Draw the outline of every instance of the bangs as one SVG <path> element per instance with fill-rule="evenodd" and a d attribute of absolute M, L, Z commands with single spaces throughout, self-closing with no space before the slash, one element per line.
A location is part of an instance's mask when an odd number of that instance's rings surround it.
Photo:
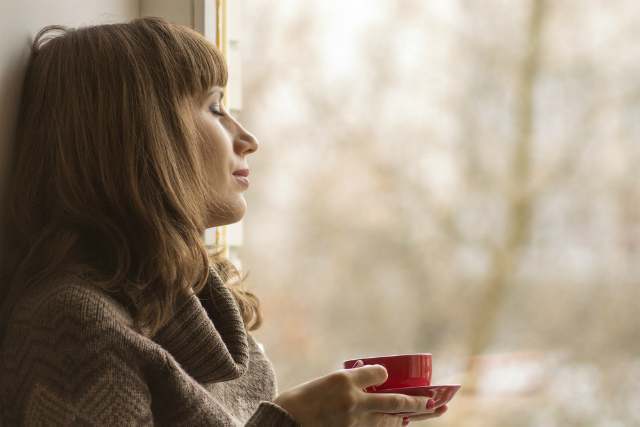
<path fill-rule="evenodd" d="M 228 79 L 228 71 L 226 63 L 221 53 L 216 46 L 201 35 L 191 30 L 185 28 L 181 28 L 184 45 L 184 49 L 181 49 L 181 54 L 184 55 L 185 74 L 178 77 L 184 80 L 188 91 L 193 95 L 204 93 L 214 86 L 226 87 Z"/>
<path fill-rule="evenodd" d="M 214 44 L 197 32 L 187 27 L 167 22 L 160 18 L 145 17 L 134 20 L 130 23 L 140 36 L 139 40 L 135 42 L 136 48 L 140 54 L 144 56 L 141 61 L 143 67 L 148 69 L 151 78 L 155 80 L 155 86 L 164 97 L 172 98 L 176 96 L 181 97 L 186 95 L 197 96 L 206 92 L 213 86 L 225 87 L 228 80 L 227 66 L 222 54 Z M 134 61 L 141 58 L 133 58 Z"/>

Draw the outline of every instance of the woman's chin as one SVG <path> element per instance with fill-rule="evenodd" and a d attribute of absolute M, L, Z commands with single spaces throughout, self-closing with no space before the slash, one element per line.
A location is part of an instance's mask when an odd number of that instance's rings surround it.
<path fill-rule="evenodd" d="M 239 192 L 236 205 L 235 203 L 234 208 L 232 212 L 233 216 L 233 219 L 231 223 L 239 222 L 244 217 L 247 210 L 247 204 L 243 194 Z"/>
<path fill-rule="evenodd" d="M 247 208 L 246 202 L 242 194 L 239 194 L 234 202 L 227 204 L 226 208 L 223 213 L 219 210 L 217 210 L 216 215 L 210 215 L 207 224 L 207 228 L 227 225 L 239 222 L 245 215 Z"/>

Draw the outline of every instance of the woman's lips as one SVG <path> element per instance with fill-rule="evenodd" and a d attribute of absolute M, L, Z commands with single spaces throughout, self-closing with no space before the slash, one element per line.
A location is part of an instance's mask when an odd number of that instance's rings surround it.
<path fill-rule="evenodd" d="M 234 177 L 240 184 L 246 188 L 248 188 L 250 184 L 248 177 L 250 172 L 249 169 L 240 169 L 233 172 Z"/>
<path fill-rule="evenodd" d="M 250 170 L 248 169 L 240 169 L 233 172 L 233 175 L 237 175 L 247 177 L 249 176 Z"/>
<path fill-rule="evenodd" d="M 249 178 L 244 176 L 238 175 L 234 175 L 234 178 L 242 185 L 248 188 L 250 184 Z"/>

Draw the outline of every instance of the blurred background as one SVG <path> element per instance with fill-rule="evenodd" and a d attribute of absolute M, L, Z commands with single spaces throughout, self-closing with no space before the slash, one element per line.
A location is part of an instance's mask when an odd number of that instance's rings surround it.
<path fill-rule="evenodd" d="M 634 0 L 486 1 L 440 0 L 320 0 L 242 1 L 242 110 L 239 118 L 261 141 L 261 150 L 249 160 L 253 178 L 240 257 L 249 275 L 247 282 L 263 301 L 266 323 L 256 334 L 276 366 L 281 390 L 338 369 L 344 359 L 369 355 L 431 352 L 434 358 L 433 384 L 462 383 L 463 387 L 441 419 L 414 424 L 440 426 L 640 426 L 640 173 L 640 3 Z"/>

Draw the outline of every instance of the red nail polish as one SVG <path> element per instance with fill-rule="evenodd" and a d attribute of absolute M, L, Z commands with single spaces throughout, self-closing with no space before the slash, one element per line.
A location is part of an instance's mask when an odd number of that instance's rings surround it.
<path fill-rule="evenodd" d="M 405 417 L 404 416 L 403 421 L 402 425 L 405 426 L 409 424 L 410 422 L 409 418 L 408 417 Z"/>
<path fill-rule="evenodd" d="M 433 399 L 429 399 L 427 402 L 426 407 L 427 410 L 430 410 L 434 408 L 435 404 L 435 403 Z"/>

